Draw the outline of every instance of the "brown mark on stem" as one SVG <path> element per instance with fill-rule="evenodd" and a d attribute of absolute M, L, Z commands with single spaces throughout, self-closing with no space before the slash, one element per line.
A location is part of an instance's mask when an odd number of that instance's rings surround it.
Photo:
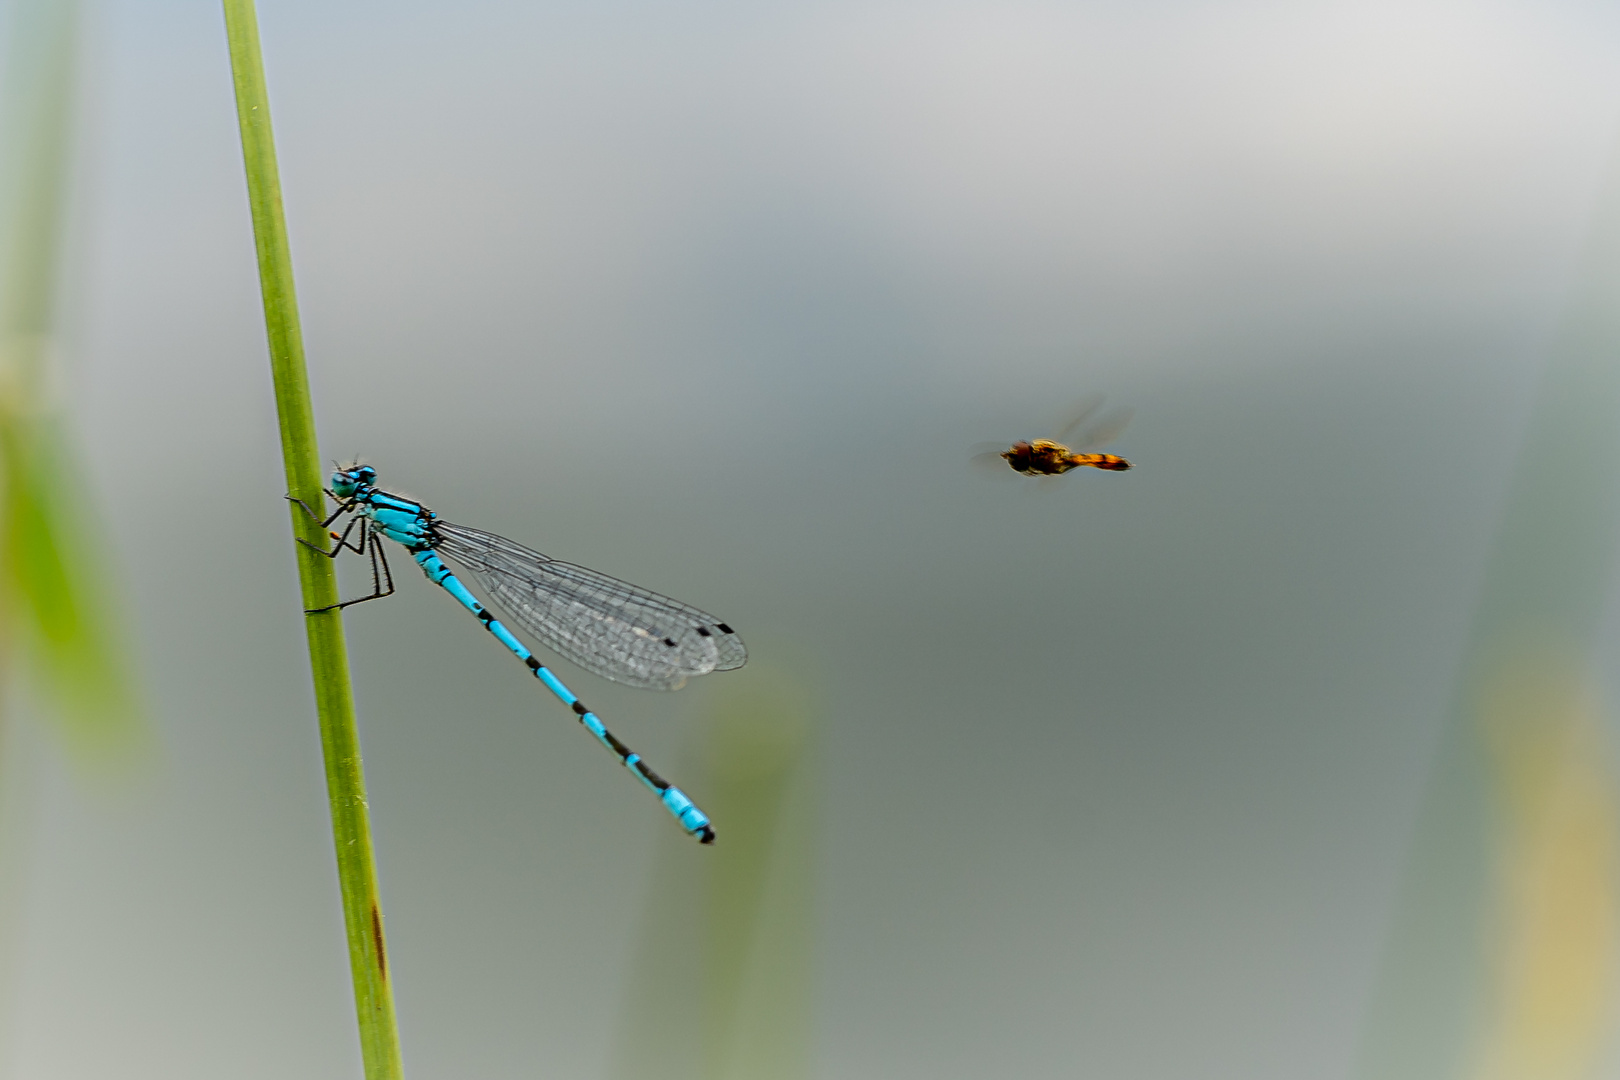
<path fill-rule="evenodd" d="M 370 908 L 372 934 L 379 974 L 385 981 L 387 977 L 387 963 L 385 950 L 381 915 L 378 907 L 374 901 Z"/>

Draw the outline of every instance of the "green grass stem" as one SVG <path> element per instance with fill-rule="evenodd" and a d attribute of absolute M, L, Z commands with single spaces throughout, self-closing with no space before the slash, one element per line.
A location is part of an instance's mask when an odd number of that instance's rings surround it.
<path fill-rule="evenodd" d="M 331 817 L 365 1071 L 368 1080 L 391 1080 L 402 1076 L 396 1020 L 387 967 L 382 920 L 344 634 L 339 611 L 306 616 L 305 622 L 326 773 Z M 223 0 L 288 491 L 314 509 L 323 507 L 323 481 L 305 364 L 255 10 L 252 0 Z M 335 604 L 339 599 L 332 562 L 301 545 L 295 545 L 304 609 Z M 294 536 L 324 546 L 327 537 L 295 504 L 288 503 Z"/>

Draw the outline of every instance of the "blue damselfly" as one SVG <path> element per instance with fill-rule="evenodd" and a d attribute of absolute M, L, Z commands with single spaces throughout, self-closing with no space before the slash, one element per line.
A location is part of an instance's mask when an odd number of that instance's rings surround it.
<path fill-rule="evenodd" d="M 376 488 L 376 469 L 359 464 L 336 469 L 327 493 L 339 506 L 325 519 L 300 500 L 292 499 L 325 528 L 352 514 L 330 551 L 299 540 L 330 559 L 347 550 L 370 558 L 374 585 L 372 594 L 307 612 L 313 615 L 390 595 L 395 589 L 380 536 L 404 545 L 427 576 L 463 605 L 555 695 L 578 716 L 583 725 L 651 790 L 688 833 L 707 845 L 715 836 L 708 817 L 680 790 L 664 780 L 626 746 L 467 589 L 439 556 L 445 556 L 466 570 L 513 622 L 541 644 L 589 671 L 616 682 L 647 689 L 674 690 L 696 675 L 741 667 L 747 660 L 745 645 L 729 625 L 693 607 L 586 568 L 553 559 L 497 535 L 444 521 L 422 504 Z"/>

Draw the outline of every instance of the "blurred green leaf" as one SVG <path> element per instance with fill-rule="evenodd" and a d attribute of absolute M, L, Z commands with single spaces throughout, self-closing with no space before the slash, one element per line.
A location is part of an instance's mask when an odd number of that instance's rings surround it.
<path fill-rule="evenodd" d="M 1551 351 L 1523 448 L 1519 453 L 1457 686 L 1415 828 L 1385 958 L 1369 1008 L 1357 1076 L 1365 1080 L 1446 1080 L 1450 1077 L 1499 1075 L 1511 1002 L 1523 995 L 1500 960 L 1512 930 L 1514 898 L 1503 888 L 1524 845 L 1513 838 L 1526 816 L 1514 803 L 1506 779 L 1518 771 L 1499 748 L 1513 746 L 1509 759 L 1539 747 L 1550 751 L 1579 729 L 1563 701 L 1588 677 L 1620 532 L 1620 269 L 1620 164 L 1618 160 L 1600 197 L 1572 300 Z M 1506 670 L 1543 689 L 1540 702 L 1510 710 L 1515 731 L 1484 723 Z M 1615 987 L 1608 941 L 1592 940 L 1589 948 L 1604 955 L 1601 1014 L 1608 1017 Z M 1583 1076 L 1582 1054 L 1569 1052 L 1569 1070 L 1534 1074 L 1542 1080 Z M 1588 1058 L 1609 1038 L 1610 1028 L 1582 1032 Z M 1550 663 L 1567 674 L 1555 682 L 1523 674 Z M 1614 896 L 1617 883 L 1606 879 L 1600 887 Z"/>
<path fill-rule="evenodd" d="M 8 650 L 7 667 L 25 673 L 43 718 L 58 728 L 77 759 L 107 761 L 130 747 L 141 728 L 129 665 L 113 625 L 111 577 L 85 510 L 86 492 L 47 394 L 64 199 L 67 186 L 78 19 L 77 0 L 16 0 L 7 10 L 8 47 L 0 131 L 0 245 L 0 493 L 0 647 Z"/>
<path fill-rule="evenodd" d="M 707 953 L 704 977 L 705 1076 L 714 1080 L 799 1080 L 808 1075 L 810 929 L 813 921 L 813 807 L 806 780 L 811 711 L 807 694 L 794 682 L 763 668 L 719 698 L 705 735 L 710 812 L 724 825 L 723 842 L 712 854 L 708 895 Z"/>
<path fill-rule="evenodd" d="M 76 755 L 104 759 L 108 753 L 129 749 L 139 730 L 138 711 L 127 660 L 111 624 L 104 564 L 76 510 L 82 487 L 74 482 L 58 427 L 50 422 L 26 424 L 9 410 L 0 407 L 0 566 L 6 597 L 5 614 L 12 627 L 11 642 L 25 650 L 31 685 Z"/>
<path fill-rule="evenodd" d="M 718 840 L 712 849 L 697 849 L 677 835 L 661 836 L 617 1054 L 615 1075 L 626 1078 L 654 1073 L 668 1080 L 801 1080 L 809 1075 L 815 909 L 815 840 L 818 817 L 814 785 L 812 699 L 798 681 L 757 664 L 715 686 L 715 703 L 698 733 L 696 750 L 681 774 L 693 776 L 693 790 L 714 821 Z"/>

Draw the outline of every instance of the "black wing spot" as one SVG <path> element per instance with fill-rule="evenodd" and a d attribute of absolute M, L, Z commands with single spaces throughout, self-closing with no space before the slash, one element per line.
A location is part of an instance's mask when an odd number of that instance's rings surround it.
<path fill-rule="evenodd" d="M 699 626 L 697 630 L 698 635 L 705 638 L 712 637 L 711 633 L 707 627 Z"/>
<path fill-rule="evenodd" d="M 673 648 L 677 646 L 677 642 L 672 638 L 667 637 L 663 639 L 663 643 L 668 647 Z"/>
<path fill-rule="evenodd" d="M 722 633 L 729 634 L 734 634 L 735 632 L 730 626 L 724 623 L 720 623 L 716 626 Z"/>

